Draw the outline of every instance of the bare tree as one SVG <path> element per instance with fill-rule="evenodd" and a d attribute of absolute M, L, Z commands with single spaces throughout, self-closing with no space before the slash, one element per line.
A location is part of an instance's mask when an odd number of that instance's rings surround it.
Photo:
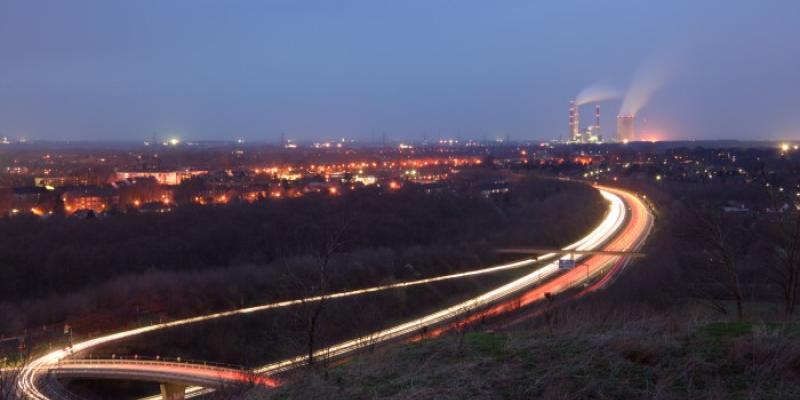
<path fill-rule="evenodd" d="M 787 317 L 792 315 L 795 311 L 800 283 L 800 213 L 794 200 L 789 198 L 781 192 L 777 193 L 770 192 L 772 202 L 771 229 L 773 236 L 772 240 L 775 248 L 775 262 L 770 263 L 771 275 L 775 282 L 780 287 L 784 303 L 784 312 Z"/>
<path fill-rule="evenodd" d="M 703 207 L 698 211 L 693 213 L 690 231 L 691 238 L 698 241 L 701 246 L 707 261 L 702 263 L 709 279 L 713 286 L 705 286 L 706 294 L 714 307 L 726 313 L 726 308 L 716 301 L 716 296 L 713 292 L 714 286 L 723 287 L 725 292 L 735 301 L 737 320 L 744 319 L 743 298 L 737 264 L 746 248 L 746 238 L 751 230 L 739 225 L 725 226 L 721 213 L 717 210 L 709 207 Z"/>
<path fill-rule="evenodd" d="M 313 366 L 316 360 L 315 353 L 319 336 L 320 319 L 326 307 L 332 279 L 330 268 L 333 257 L 340 251 L 344 243 L 343 238 L 349 224 L 349 218 L 340 223 L 337 227 L 326 229 L 325 242 L 313 249 L 313 264 L 311 276 L 299 276 L 291 266 L 287 265 L 287 274 L 295 292 L 300 294 L 302 299 L 300 307 L 301 318 L 303 319 L 305 335 L 305 343 L 308 365 Z"/>
<path fill-rule="evenodd" d="M 24 366 L 24 363 L 20 362 L 12 365 L 8 365 L 0 364 L 0 400 L 17 400 L 23 398 L 22 394 L 17 383 L 17 379 L 21 370 Z"/>

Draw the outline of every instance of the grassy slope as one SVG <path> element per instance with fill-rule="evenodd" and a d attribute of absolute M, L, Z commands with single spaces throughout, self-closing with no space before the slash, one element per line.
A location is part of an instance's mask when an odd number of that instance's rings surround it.
<path fill-rule="evenodd" d="M 800 342 L 796 325 L 790 328 L 746 323 L 714 323 L 691 327 L 672 325 L 668 320 L 580 332 L 566 329 L 487 333 L 475 332 L 429 340 L 411 345 L 397 345 L 373 354 L 358 357 L 330 370 L 299 374 L 284 387 L 269 395 L 259 395 L 254 398 L 287 399 L 412 399 L 425 398 L 448 399 L 652 399 L 800 398 Z"/>

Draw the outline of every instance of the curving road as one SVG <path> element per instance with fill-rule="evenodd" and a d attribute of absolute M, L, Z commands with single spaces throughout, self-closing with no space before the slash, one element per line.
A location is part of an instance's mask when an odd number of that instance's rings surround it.
<path fill-rule="evenodd" d="M 316 357 L 333 357 L 342 356 L 374 344 L 412 336 L 430 328 L 437 328 L 430 333 L 435 334 L 447 329 L 447 323 L 463 323 L 480 318 L 505 312 L 541 300 L 546 292 L 556 293 L 585 282 L 617 264 L 624 265 L 625 256 L 598 255 L 579 257 L 580 267 L 556 276 L 559 271 L 557 255 L 551 253 L 540 257 L 475 271 L 332 294 L 304 299 L 299 299 L 201 316 L 119 332 L 74 344 L 73 348 L 55 351 L 35 359 L 24 368 L 18 381 L 20 388 L 27 397 L 39 400 L 50 399 L 38 387 L 42 375 L 55 368 L 59 362 L 71 356 L 75 352 L 83 351 L 123 339 L 163 329 L 235 315 L 244 314 L 330 298 L 344 297 L 390 289 L 495 272 L 500 270 L 524 267 L 543 261 L 552 260 L 543 266 L 516 280 L 469 300 L 402 324 L 332 346 L 318 351 Z M 601 187 L 600 192 L 609 203 L 609 210 L 603 221 L 587 236 L 564 249 L 571 250 L 600 250 L 629 251 L 638 250 L 649 233 L 653 218 L 644 203 L 633 194 L 617 189 Z M 303 364 L 307 361 L 306 355 L 270 364 L 256 370 L 257 373 L 272 374 L 288 370 Z M 196 393 L 203 390 L 196 387 L 188 391 Z M 538 284 L 549 278 L 542 286 Z M 208 373 L 197 371 L 198 375 Z"/>
<path fill-rule="evenodd" d="M 603 255 L 594 255 L 577 263 L 578 266 L 556 277 L 541 285 L 537 286 L 510 300 L 496 304 L 489 308 L 472 314 L 467 318 L 457 322 L 456 326 L 470 323 L 480 319 L 499 315 L 543 300 L 548 293 L 554 295 L 589 282 L 599 275 L 604 274 L 599 280 L 573 296 L 577 298 L 606 286 L 618 276 L 630 260 L 629 256 Z M 653 217 L 645 203 L 635 195 L 629 192 L 617 189 L 605 187 L 600 187 L 602 192 L 611 194 L 622 200 L 626 206 L 628 220 L 622 231 L 606 244 L 602 250 L 606 251 L 635 252 L 641 249 L 653 226 Z M 435 330 L 431 335 L 438 335 L 454 326 L 444 326 Z"/>
<path fill-rule="evenodd" d="M 597 255 L 584 257 L 581 267 L 570 270 L 538 286 L 541 281 L 554 275 L 559 271 L 558 259 L 553 261 L 529 274 L 479 296 L 420 318 L 383 330 L 322 349 L 315 353 L 315 357 L 339 357 L 372 345 L 422 333 L 429 328 L 435 327 L 468 315 L 466 322 L 514 310 L 521 306 L 542 300 L 547 292 L 555 293 L 583 283 L 600 273 L 624 256 Z M 608 188 L 599 188 L 601 193 L 610 205 L 608 214 L 601 224 L 587 236 L 575 243 L 565 248 L 565 250 L 609 250 L 620 251 L 637 250 L 648 234 L 652 225 L 652 217 L 644 203 L 634 195 L 618 189 Z M 303 364 L 307 361 L 308 356 L 299 356 L 294 358 L 270 364 L 256 370 L 261 373 L 273 374 L 285 371 Z M 434 335 L 448 328 L 444 327 L 432 331 Z M 465 323 L 464 319 L 455 323 Z M 602 246 L 611 240 L 608 246 Z M 548 257 L 555 257 L 549 253 Z"/>

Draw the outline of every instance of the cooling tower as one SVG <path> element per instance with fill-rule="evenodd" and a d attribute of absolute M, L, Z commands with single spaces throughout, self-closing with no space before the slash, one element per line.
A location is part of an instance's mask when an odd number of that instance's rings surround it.
<path fill-rule="evenodd" d="M 632 141 L 635 139 L 634 128 L 634 115 L 621 115 L 617 117 L 617 125 L 616 140 L 619 142 L 623 142 Z"/>

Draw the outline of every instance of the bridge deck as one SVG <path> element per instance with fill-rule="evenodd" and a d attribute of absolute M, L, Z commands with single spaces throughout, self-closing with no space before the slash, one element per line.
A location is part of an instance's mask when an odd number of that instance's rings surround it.
<path fill-rule="evenodd" d="M 166 382 L 215 388 L 241 384 L 249 384 L 273 387 L 277 384 L 273 379 L 255 374 L 251 371 L 198 364 L 159 361 L 99 359 L 85 360 L 78 359 L 74 360 L 65 360 L 47 370 L 57 378 L 84 378 L 130 380 L 157 382 L 162 383 Z"/>

